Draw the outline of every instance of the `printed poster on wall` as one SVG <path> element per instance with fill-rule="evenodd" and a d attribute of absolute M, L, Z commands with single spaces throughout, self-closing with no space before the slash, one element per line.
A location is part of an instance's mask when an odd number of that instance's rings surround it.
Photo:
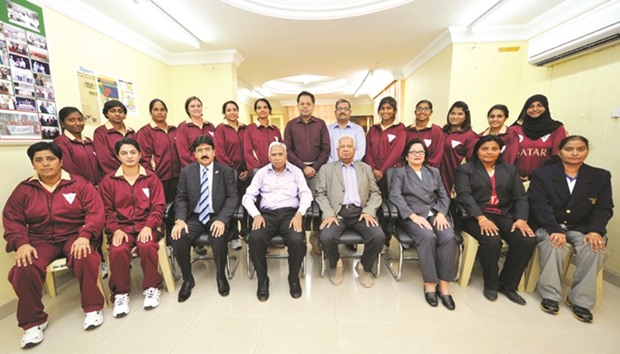
<path fill-rule="evenodd" d="M 133 82 L 120 79 L 119 78 L 118 83 L 119 83 L 120 97 L 121 102 L 128 108 L 128 112 L 132 113 L 137 114 L 137 107 L 133 85 Z"/>
<path fill-rule="evenodd" d="M 60 131 L 55 100 L 55 94 L 51 76 L 51 71 L 43 18 L 41 8 L 25 0 L 0 0 L 0 140 L 29 140 L 52 139 L 59 135 Z"/>
<path fill-rule="evenodd" d="M 119 100 L 118 84 L 116 79 L 111 78 L 103 76 L 97 76 L 99 92 L 100 103 L 102 107 L 107 101 L 112 100 Z"/>
<path fill-rule="evenodd" d="M 81 110 L 86 120 L 86 125 L 95 127 L 99 125 L 100 113 L 98 101 L 97 82 L 96 78 L 92 72 L 82 67 L 81 66 L 77 73 L 79 91 L 81 106 Z"/>

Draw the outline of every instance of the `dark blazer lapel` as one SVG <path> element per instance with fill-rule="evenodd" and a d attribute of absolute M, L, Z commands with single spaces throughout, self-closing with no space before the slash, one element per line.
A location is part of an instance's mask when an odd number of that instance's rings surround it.
<path fill-rule="evenodd" d="M 489 175 L 486 170 L 486 169 L 482 163 L 478 161 L 474 162 L 474 167 L 476 172 L 481 179 L 486 182 L 489 188 L 491 188 L 492 187 L 491 182 Z"/>
<path fill-rule="evenodd" d="M 433 176 L 430 171 L 426 166 L 423 166 L 421 170 L 422 179 L 419 178 L 413 169 L 409 168 L 408 170 L 410 170 L 415 176 L 412 180 L 417 184 L 424 190 L 430 193 L 434 192 L 434 185 Z"/>
<path fill-rule="evenodd" d="M 336 164 L 332 165 L 334 166 L 332 167 L 336 169 L 335 173 L 339 180 L 342 187 L 344 188 L 345 184 L 344 181 L 344 177 L 343 175 L 341 161 L 338 160 Z M 357 173 L 357 166 L 358 165 L 354 164 L 354 167 L 356 170 Z"/>
<path fill-rule="evenodd" d="M 557 163 L 553 170 L 553 174 L 551 177 L 553 183 L 552 187 L 557 196 L 562 202 L 565 206 L 571 198 L 571 196 L 566 179 L 564 169 L 562 163 Z"/>
<path fill-rule="evenodd" d="M 187 172 L 189 172 L 187 178 L 188 178 L 187 189 L 190 210 L 187 211 L 191 213 L 195 208 L 199 200 L 200 190 L 200 163 L 195 163 L 190 166 L 191 170 Z"/>
<path fill-rule="evenodd" d="M 220 165 L 214 162 L 213 165 L 213 172 L 212 191 L 213 197 L 215 197 L 215 194 L 220 192 L 219 190 L 221 185 L 224 185 L 221 183 L 222 175 L 222 169 Z"/>
<path fill-rule="evenodd" d="M 583 164 L 580 169 L 578 175 L 573 191 L 568 202 L 567 207 L 571 207 L 575 204 L 587 198 L 587 194 L 591 187 L 594 182 L 594 178 L 590 177 L 591 171 L 588 165 Z"/>

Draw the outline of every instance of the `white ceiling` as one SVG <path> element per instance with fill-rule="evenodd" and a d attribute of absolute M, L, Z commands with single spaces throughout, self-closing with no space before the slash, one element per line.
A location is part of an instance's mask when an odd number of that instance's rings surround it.
<path fill-rule="evenodd" d="M 497 41 L 526 40 L 560 23 L 609 0 L 416 0 L 381 12 L 341 19 L 308 21 L 277 18 L 246 11 L 220 0 L 154 0 L 158 4 L 201 40 L 200 48 L 196 49 L 161 31 L 161 25 L 148 14 L 143 0 L 39 0 L 45 5 L 170 65 L 212 62 L 222 55 L 237 52 L 235 57 L 239 63 L 238 77 L 243 83 L 239 87 L 249 86 L 273 100 L 286 101 L 294 99 L 294 94 L 274 94 L 262 85 L 270 80 L 291 76 L 309 74 L 349 80 L 350 85 L 336 92 L 317 95 L 319 99 L 352 98 L 367 70 L 384 70 L 399 78 L 409 74 L 419 61 L 425 59 L 441 37 L 445 37 L 450 27 L 451 43 L 456 41 L 454 33 L 461 33 L 462 37 L 472 41 L 478 36 Z"/>

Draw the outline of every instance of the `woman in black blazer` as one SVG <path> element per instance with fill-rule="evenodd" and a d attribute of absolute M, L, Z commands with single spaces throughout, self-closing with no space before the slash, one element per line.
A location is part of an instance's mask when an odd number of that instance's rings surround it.
<path fill-rule="evenodd" d="M 437 296 L 441 299 L 443 305 L 450 310 L 455 310 L 455 305 L 450 293 L 449 285 L 453 275 L 453 269 L 456 250 L 456 240 L 452 222 L 448 215 L 450 200 L 444 186 L 438 169 L 426 165 L 427 157 L 427 146 L 421 140 L 416 138 L 407 143 L 403 155 L 408 165 L 396 169 L 390 181 L 389 199 L 394 203 L 400 216 L 398 221 L 401 226 L 413 239 L 419 255 L 424 284 L 425 300 L 433 307 L 438 305 Z"/>
<path fill-rule="evenodd" d="M 516 291 L 521 278 L 536 245 L 534 233 L 527 223 L 528 211 L 528 203 L 524 188 L 515 165 L 502 163 L 501 150 L 504 144 L 498 136 L 488 135 L 483 137 L 476 143 L 472 161 L 458 167 L 455 185 L 457 200 L 466 215 L 462 222 L 461 228 L 477 239 L 480 245 L 478 253 L 484 276 L 484 296 L 491 301 L 496 301 L 498 289 L 512 301 L 523 306 L 526 302 Z M 503 239 L 510 245 L 502 271 L 498 277 L 498 262 L 501 252 Z"/>
<path fill-rule="evenodd" d="M 542 167 L 534 171 L 528 193 L 532 211 L 532 226 L 536 227 L 536 234 L 540 256 L 541 272 L 537 289 L 542 298 L 541 309 L 547 313 L 556 314 L 559 310 L 559 301 L 562 296 L 562 263 L 568 252 L 566 243 L 572 244 L 576 254 L 576 268 L 572 287 L 566 299 L 566 303 L 572 310 L 575 317 L 584 322 L 590 322 L 594 319 L 591 312 L 596 300 L 596 277 L 602 267 L 606 253 L 606 227 L 613 214 L 611 175 L 608 171 L 590 166 L 584 163 L 589 151 L 588 140 L 582 136 L 574 135 L 563 139 L 560 143 L 558 155 L 561 162 Z"/>

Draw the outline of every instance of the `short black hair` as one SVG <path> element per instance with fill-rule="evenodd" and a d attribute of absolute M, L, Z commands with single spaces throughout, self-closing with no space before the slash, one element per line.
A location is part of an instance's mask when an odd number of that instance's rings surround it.
<path fill-rule="evenodd" d="M 121 107 L 125 114 L 127 114 L 127 107 L 121 102 L 117 100 L 110 100 L 106 102 L 105 103 L 102 111 L 104 115 L 107 119 L 107 114 L 110 109 L 117 107 Z"/>
<path fill-rule="evenodd" d="M 581 141 L 585 144 L 587 149 L 589 149 L 589 143 L 588 139 L 580 135 L 571 135 L 566 137 L 560 142 L 559 147 L 560 151 L 568 142 L 573 141 Z"/>
<path fill-rule="evenodd" d="M 311 93 L 307 91 L 302 91 L 297 95 L 296 102 L 299 103 L 300 99 L 302 96 L 306 96 L 310 97 L 313 104 L 315 103 L 315 96 Z"/>
<path fill-rule="evenodd" d="M 52 152 L 58 159 L 62 160 L 62 152 L 59 146 L 54 143 L 48 142 L 38 142 L 31 145 L 27 150 L 27 154 L 33 164 L 34 156 L 37 152 L 42 151 L 48 150 Z"/>
<path fill-rule="evenodd" d="M 402 158 L 405 162 L 410 149 L 412 145 L 416 144 L 420 144 L 423 146 L 424 154 L 424 159 L 423 163 L 425 164 L 427 163 L 428 155 L 428 150 L 426 145 L 422 140 L 418 138 L 415 138 L 407 142 L 402 154 Z"/>
<path fill-rule="evenodd" d="M 269 109 L 269 110 L 271 114 L 272 108 L 272 107 L 269 101 L 265 98 L 260 98 L 256 100 L 254 104 L 254 108 L 255 112 L 257 110 L 257 106 L 260 101 L 261 103 L 261 101 L 265 103 Z"/>
<path fill-rule="evenodd" d="M 198 136 L 194 141 L 191 147 L 191 151 L 195 153 L 196 148 L 202 144 L 206 144 L 210 146 L 214 149 L 215 149 L 214 143 L 212 138 L 210 137 L 212 136 L 205 135 L 201 135 L 203 136 Z"/>
<path fill-rule="evenodd" d="M 502 139 L 495 135 L 489 135 L 491 134 L 484 136 L 479 139 L 474 146 L 472 160 L 473 161 L 479 160 L 478 156 L 478 152 L 479 150 L 482 145 L 488 142 L 496 142 L 499 146 L 500 150 L 500 154 L 497 160 L 496 159 L 496 163 L 499 163 L 503 161 L 502 157 L 503 153 L 501 152 L 502 148 L 506 145 Z"/>
<path fill-rule="evenodd" d="M 233 104 L 239 111 L 239 107 L 238 105 L 235 101 L 231 100 L 229 100 L 224 103 L 222 107 L 222 113 L 225 114 L 226 112 L 226 108 L 228 104 Z"/>
<path fill-rule="evenodd" d="M 116 142 L 115 147 L 116 155 L 118 155 L 120 151 L 121 146 L 126 144 L 134 146 L 137 150 L 139 152 L 141 152 L 140 146 L 138 142 L 134 139 L 129 137 L 126 137 Z"/>
<path fill-rule="evenodd" d="M 158 102 L 162 104 L 166 112 L 168 111 L 168 109 L 166 105 L 163 100 L 156 98 L 152 100 L 151 100 L 149 104 L 149 111 L 150 113 L 153 109 L 155 104 Z"/>
<path fill-rule="evenodd" d="M 82 117 L 84 117 L 82 113 L 78 108 L 70 106 L 69 106 L 61 108 L 58 113 L 58 117 L 60 122 L 64 122 L 65 118 L 70 114 L 75 112 L 79 113 Z"/>

